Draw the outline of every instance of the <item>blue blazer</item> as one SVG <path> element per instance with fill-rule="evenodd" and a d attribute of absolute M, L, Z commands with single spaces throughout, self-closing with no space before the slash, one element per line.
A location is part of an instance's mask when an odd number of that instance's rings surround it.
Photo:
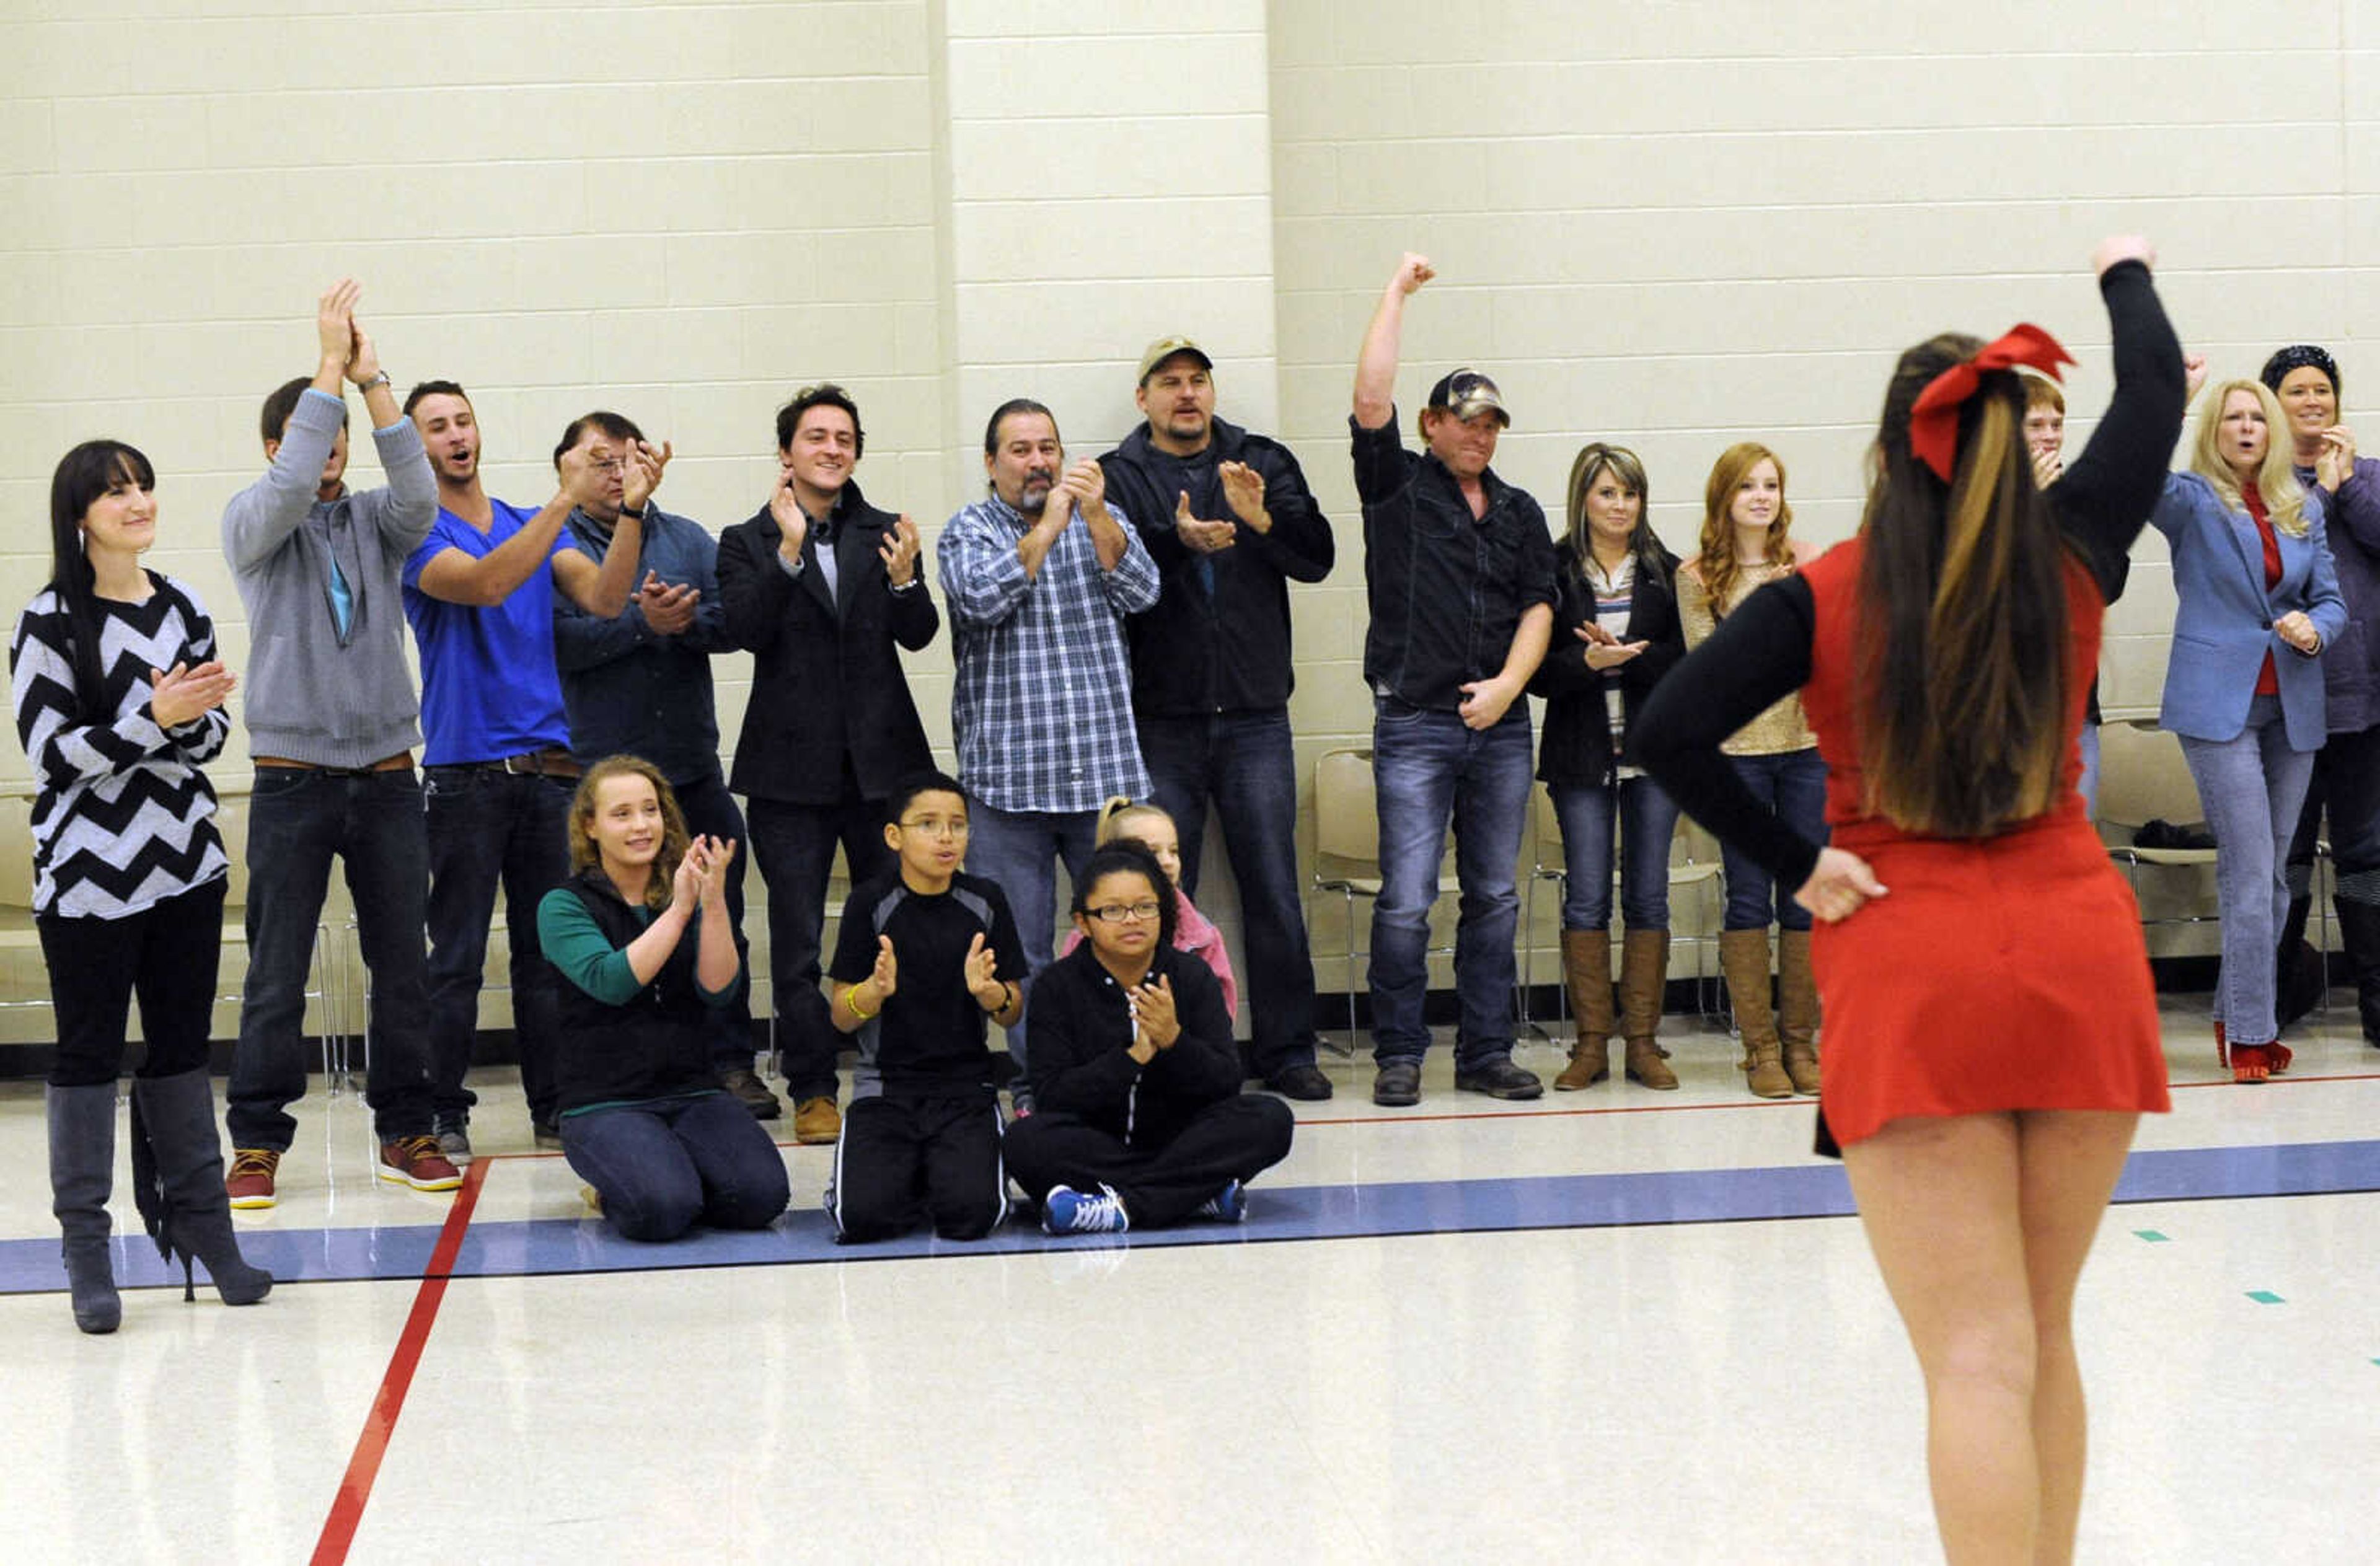
<path fill-rule="evenodd" d="M 2306 534 L 2299 538 L 2276 529 L 2282 568 L 2278 585 L 2266 591 L 2262 540 L 2251 516 L 2226 506 L 2205 477 L 2185 471 L 2169 475 L 2150 521 L 2168 540 L 2178 603 L 2159 721 L 2161 728 L 2194 738 L 2225 742 L 2241 734 L 2266 652 L 2274 656 L 2287 736 L 2292 750 L 2319 749 L 2326 734 L 2325 686 L 2317 657 L 2298 652 L 2272 630 L 2273 622 L 2293 610 L 2307 613 L 2328 649 L 2347 628 L 2348 617 L 2326 535 L 2319 489 L 2310 490 L 2305 500 Z"/>

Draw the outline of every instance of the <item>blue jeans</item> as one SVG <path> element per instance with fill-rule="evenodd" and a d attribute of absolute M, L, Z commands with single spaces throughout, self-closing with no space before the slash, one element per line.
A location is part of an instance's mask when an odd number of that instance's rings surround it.
<path fill-rule="evenodd" d="M 736 844 L 736 852 L 728 864 L 724 896 L 740 965 L 747 958 L 748 945 L 744 930 L 746 869 L 752 853 L 744 819 L 715 764 L 706 774 L 683 783 L 671 785 L 690 835 L 706 835 Z M 747 981 L 725 1006 L 707 1008 L 714 1063 L 720 1070 L 752 1069 L 754 1053 L 750 1005 L 751 985 Z"/>
<path fill-rule="evenodd" d="M 1292 731 L 1285 708 L 1192 718 L 1139 717 L 1138 742 L 1152 782 L 1153 801 L 1174 819 L 1180 834 L 1182 892 L 1196 901 L 1208 802 L 1213 799 L 1241 901 L 1255 1070 L 1264 1077 L 1316 1060 L 1316 991 L 1298 871 L 1296 841 L 1297 789 Z"/>
<path fill-rule="evenodd" d="M 836 846 L 841 844 L 854 887 L 892 869 L 895 857 L 884 842 L 884 801 L 860 798 L 854 781 L 843 803 L 828 806 L 800 805 L 751 796 L 747 805 L 754 856 L 769 891 L 772 1007 L 776 1021 L 775 1037 L 788 1095 L 797 1105 L 812 1098 L 838 1096 L 837 1056 L 843 1040 L 832 1026 L 820 985 L 820 953 L 826 897 Z"/>
<path fill-rule="evenodd" d="M 1828 771 L 1815 747 L 1771 755 L 1728 758 L 1742 781 L 1772 813 L 1816 842 L 1826 842 L 1825 798 Z M 1777 886 L 1761 864 L 1722 841 L 1722 866 L 1727 895 L 1723 929 L 1766 930 L 1773 921 L 1782 930 L 1807 931 L 1813 927 L 1813 916 L 1792 899 L 1797 887 Z"/>
<path fill-rule="evenodd" d="M 1055 867 L 1062 858 L 1071 880 L 1077 881 L 1095 844 L 1097 812 L 1010 812 L 999 810 L 969 798 L 970 834 L 965 863 L 966 871 L 999 883 L 1010 907 L 1028 966 L 1028 982 L 1050 963 L 1056 918 Z M 1030 1085 L 1020 1079 L 1026 1064 L 1026 1018 L 1005 1031 L 1007 1050 L 1021 1075 L 1017 1086 L 1030 1097 Z"/>
<path fill-rule="evenodd" d="M 1377 1062 L 1421 1059 L 1430 1040 L 1424 1016 L 1429 922 L 1450 819 L 1454 832 L 1460 897 L 1454 968 L 1460 1020 L 1456 1047 L 1456 1069 L 1468 1070 L 1509 1057 L 1512 1045 L 1512 999 L 1516 978 L 1515 934 L 1518 913 L 1515 865 L 1532 785 L 1531 723 L 1524 699 L 1489 731 L 1472 731 L 1454 712 L 1421 710 L 1390 697 L 1376 698 L 1374 762 L 1383 888 L 1373 910 L 1369 972 Z"/>
<path fill-rule="evenodd" d="M 789 1182 L 785 1164 L 772 1140 L 740 1102 L 726 1093 L 711 1092 L 686 1098 L 587 1111 L 565 1116 L 559 1125 L 568 1166 L 600 1194 L 606 1220 L 626 1239 L 653 1242 L 675 1239 L 698 1219 L 713 1227 L 749 1230 L 765 1228 L 788 1206 Z"/>
<path fill-rule="evenodd" d="M 1561 917 L 1563 929 L 1608 930 L 1610 922 L 1616 798 L 1620 830 L 1620 864 L 1622 914 L 1628 929 L 1664 930 L 1670 928 L 1669 862 L 1680 808 L 1651 777 L 1641 775 L 1606 783 L 1551 785 L 1550 793 L 1560 825 L 1567 874 Z"/>
<path fill-rule="evenodd" d="M 260 767 L 253 783 L 247 849 L 249 889 L 245 918 L 249 954 L 236 1053 L 227 1092 L 226 1125 L 234 1147 L 287 1151 L 297 1130 L 287 1108 L 307 1089 L 302 1031 L 304 991 L 334 856 L 343 860 L 362 956 L 370 978 L 366 1096 L 381 1142 L 429 1133 L 432 1125 L 426 952 L 429 855 L 422 787 L 410 768 L 348 776 L 293 768 Z"/>
<path fill-rule="evenodd" d="M 2086 720 L 2078 734 L 2077 747 L 2081 767 L 2078 789 L 2084 802 L 2086 816 L 2096 819 L 2096 801 L 2101 766 L 2101 741 L 2098 725 Z"/>
<path fill-rule="evenodd" d="M 431 766 L 424 770 L 431 876 L 428 912 L 432 1110 L 440 1128 L 465 1125 L 476 1099 L 463 1085 L 471 1059 L 490 925 L 500 884 L 504 897 L 512 1007 L 522 1082 L 534 1124 L 552 1124 L 554 1107 L 552 1063 L 558 1040 L 557 977 L 542 955 L 537 930 L 538 904 L 568 876 L 567 818 L 573 785 L 570 781 L 472 766 Z"/>
<path fill-rule="evenodd" d="M 2312 775 L 2315 752 L 2290 749 L 2277 697 L 2254 697 L 2243 733 L 2225 742 L 2179 737 L 2216 845 L 2216 880 L 2223 963 L 2212 1013 L 2232 1044 L 2260 1045 L 2277 1038 L 2275 953 L 2288 903 L 2286 863 L 2289 844 Z"/>

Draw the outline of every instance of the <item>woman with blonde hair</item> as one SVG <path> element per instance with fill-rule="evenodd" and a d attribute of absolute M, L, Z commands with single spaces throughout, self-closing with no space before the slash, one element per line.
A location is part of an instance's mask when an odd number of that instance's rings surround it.
<path fill-rule="evenodd" d="M 2277 1041 L 2275 953 L 2289 901 L 2285 872 L 2289 846 L 2325 732 L 2325 693 L 2317 657 L 2348 624 L 2323 520 L 2321 491 L 2305 489 L 2292 470 L 2289 427 L 2274 392 L 2258 382 L 2234 379 L 2217 386 L 2202 409 L 2189 472 L 2170 474 L 2150 520 L 2168 540 L 2178 603 L 2159 723 L 2178 735 L 2216 844 L 2216 881 L 2223 953 L 2213 1013 L 2217 1054 L 2240 1083 L 2257 1083 L 2288 1067 L 2292 1051 Z M 2203 361 L 2192 366 L 2192 391 L 2204 374 Z"/>
<path fill-rule="evenodd" d="M 624 1237 L 642 1241 L 674 1240 L 699 1219 L 720 1228 L 763 1229 L 787 1206 L 789 1184 L 784 1164 L 766 1132 L 723 1086 L 711 1062 L 707 1017 L 734 1000 L 745 979 L 725 904 L 723 871 L 737 844 L 707 837 L 690 838 L 668 782 L 654 765 L 633 756 L 612 756 L 589 768 L 577 785 L 567 817 L 572 878 L 545 895 L 537 913 L 541 951 L 558 972 L 562 1049 L 556 1062 L 557 1122 L 569 1166 L 593 1189 L 605 1217 Z"/>
<path fill-rule="evenodd" d="M 1757 858 L 1722 843 L 1727 902 L 1720 941 L 1721 962 L 1743 1048 L 1742 1069 L 1754 1095 L 1773 1099 L 1820 1091 L 1816 1039 L 1819 1008 L 1811 966 L 1811 914 L 1771 879 Z M 1798 566 L 1781 460 L 1765 445 L 1746 442 L 1723 451 L 1708 477 L 1699 555 L 1675 572 L 1678 607 L 1685 649 L 1696 649 L 1760 587 L 1791 577 Z M 1790 692 L 1728 737 L 1722 748 L 1742 782 L 1774 817 L 1803 835 L 1824 838 L 1827 770 L 1798 696 Z M 1777 1002 L 1771 1008 L 1769 928 L 1779 927 Z"/>
<path fill-rule="evenodd" d="M 1679 814 L 1677 807 L 1636 762 L 1631 740 L 1645 701 L 1684 652 L 1676 599 L 1677 559 L 1660 542 L 1645 517 L 1649 496 L 1644 467 L 1633 451 L 1597 441 L 1577 452 L 1567 486 L 1569 534 L 1556 546 L 1557 604 L 1553 644 L 1530 682 L 1530 692 L 1547 700 L 1538 776 L 1547 785 L 1560 824 L 1566 871 L 1560 935 L 1564 975 L 1577 1031 L 1569 1063 L 1554 1081 L 1557 1091 L 1580 1090 L 1609 1075 L 1609 1046 L 1616 1026 L 1624 1041 L 1624 1074 L 1647 1087 L 1669 1091 L 1679 1085 L 1656 1040 L 1669 965 L 1669 853 Z M 1624 927 L 1618 1008 L 1614 1006 L 1609 945 L 1616 830 Z"/>
<path fill-rule="evenodd" d="M 2038 488 L 2020 430 L 2024 402 L 2014 365 L 2050 369 L 2067 358 L 2038 328 L 2020 327 L 1993 344 L 1945 334 L 1903 352 L 1888 386 L 1859 536 L 1742 608 L 1662 684 L 1645 717 L 1642 754 L 1689 813 L 1764 862 L 1821 921 L 1816 965 L 1830 1029 L 1819 1147 L 1841 1152 L 1866 1236 L 1913 1347 L 1927 1391 L 1926 1449 L 1939 1539 L 1950 1562 L 2060 1562 L 2071 1560 L 2084 1472 L 2086 1418 L 2070 1317 L 2076 1285 L 2142 1112 L 2168 1109 L 2157 1007 L 2136 906 L 2082 807 L 2074 746 L 2112 576 L 2155 502 L 2183 410 L 2181 353 L 2155 294 L 2145 240 L 2110 239 L 2093 257 L 2113 330 L 2117 394 L 2086 449 L 2049 491 Z M 1736 724 L 1799 688 L 1827 758 L 1831 845 L 1779 819 L 1728 765 L 1718 747 Z"/>

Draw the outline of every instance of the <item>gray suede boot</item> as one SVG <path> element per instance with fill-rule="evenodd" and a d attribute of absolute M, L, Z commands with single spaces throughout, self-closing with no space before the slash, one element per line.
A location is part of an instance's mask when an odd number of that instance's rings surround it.
<path fill-rule="evenodd" d="M 151 1233 L 169 1259 L 178 1252 L 185 1269 L 187 1299 L 195 1298 L 189 1265 L 193 1257 L 203 1263 L 225 1305 L 249 1305 L 265 1298 L 274 1281 L 269 1272 L 245 1263 L 232 1225 L 225 1190 L 212 1084 L 205 1066 L 171 1076 L 135 1079 L 135 1196 Z"/>
<path fill-rule="evenodd" d="M 109 1243 L 112 1224 L 106 1207 L 112 1192 L 115 1128 L 115 1087 L 113 1082 L 78 1086 L 48 1086 L 45 1093 L 53 1209 L 62 1230 L 62 1255 L 68 1280 L 75 1324 L 87 1334 L 115 1332 L 121 1321 L 121 1301 L 113 1278 Z"/>

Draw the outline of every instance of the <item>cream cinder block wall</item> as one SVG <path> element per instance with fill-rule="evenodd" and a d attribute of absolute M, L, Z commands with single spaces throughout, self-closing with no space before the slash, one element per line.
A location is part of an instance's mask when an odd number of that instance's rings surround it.
<path fill-rule="evenodd" d="M 795 384 L 833 376 L 859 395 L 872 441 L 860 481 L 928 530 L 978 491 L 982 417 L 1011 394 L 1050 401 L 1079 455 L 1098 452 L 1132 425 L 1129 367 L 1142 342 L 1183 330 L 1215 353 L 1223 414 L 1293 441 L 1342 540 L 1333 577 L 1297 591 L 1300 759 L 1367 737 L 1359 516 L 1342 454 L 1348 377 L 1363 321 L 1401 249 L 1429 251 L 1443 275 L 1412 310 L 1401 417 L 1446 367 L 1475 360 L 1501 380 L 1517 417 L 1498 467 L 1558 510 L 1570 453 L 1590 437 L 1630 441 L 1651 466 L 1657 526 L 1689 552 L 1709 459 L 1732 439 L 1763 438 L 1784 454 L 1803 535 L 1825 543 L 1855 525 L 1862 453 L 1891 354 L 1928 331 L 2039 320 L 2072 346 L 2076 442 L 2107 395 L 2105 331 L 2082 258 L 2112 228 L 2151 233 L 2176 319 L 2223 374 L 2249 372 L 2278 341 L 2324 341 L 2343 361 L 2351 419 L 2378 381 L 2380 0 L 1968 8 L 1704 0 L 1625 8 L 1519 1 L 1460 10 L 1407 0 L 1232 0 L 1196 8 L 1142 0 L 844 0 L 572 5 L 474 0 L 408 14 L 334 0 L 16 0 L 0 18 L 12 83 L 0 115 L 0 576 L 22 600 L 44 577 L 46 476 L 73 440 L 115 432 L 147 448 L 164 471 L 162 566 L 199 584 L 239 662 L 247 632 L 213 540 L 221 503 L 258 470 L 254 412 L 266 389 L 310 365 L 312 297 L 350 272 L 399 382 L 451 375 L 475 391 L 495 493 L 540 501 L 560 425 L 589 406 L 617 406 L 679 450 L 662 502 L 717 529 L 750 513 L 771 479 L 770 415 Z M 2153 538 L 2112 624 L 2106 694 L 2118 714 L 2154 708 L 2171 599 Z M 948 652 L 938 644 L 912 670 L 936 742 L 947 743 Z M 722 726 L 733 736 L 746 669 L 722 661 Z M 1220 859 L 1207 901 L 1231 915 Z M 25 761 L 10 749 L 0 782 L 23 786 Z"/>

